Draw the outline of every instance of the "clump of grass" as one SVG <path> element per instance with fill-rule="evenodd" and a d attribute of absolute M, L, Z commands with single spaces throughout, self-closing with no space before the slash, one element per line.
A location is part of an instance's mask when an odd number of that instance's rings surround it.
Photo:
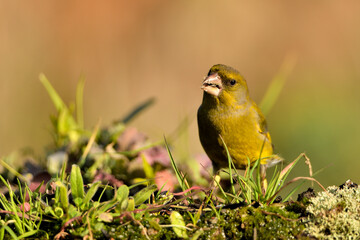
<path fill-rule="evenodd" d="M 6 198 L 4 194 L 0 194 L 0 206 L 1 204 L 0 216 L 6 215 L 0 218 L 1 223 L 0 234 L 0 239 L 4 239 L 5 232 L 14 239 L 20 239 L 28 237 L 43 237 L 47 238 L 52 237 L 58 239 L 68 235 L 94 238 L 95 234 L 99 235 L 106 224 L 123 215 L 128 215 L 132 218 L 135 218 L 135 213 L 138 209 L 142 212 L 146 207 L 143 203 L 149 199 L 157 188 L 153 184 L 147 187 L 138 192 L 132 197 L 129 196 L 130 190 L 133 186 L 130 187 L 123 185 L 117 189 L 103 185 L 99 182 L 95 182 L 84 187 L 83 179 L 80 168 L 76 165 L 72 165 L 71 171 L 69 176 L 62 170 L 60 177 L 54 178 L 48 185 L 55 194 L 51 197 L 45 194 L 46 198 L 39 193 L 38 189 L 33 192 L 25 185 L 25 189 L 23 193 L 21 189 L 22 183 L 18 183 L 20 196 L 16 196 L 8 182 L 0 176 L 1 181 L 8 189 L 9 198 Z M 102 196 L 107 188 L 113 189 L 113 198 L 106 201 L 102 201 Z M 94 197 L 102 187 L 100 196 L 96 201 Z M 47 231 L 40 229 L 46 225 L 51 231 Z M 56 225 L 49 227 L 51 222 Z M 69 229 L 70 224 L 73 226 Z M 65 169 L 66 165 L 62 167 Z"/>
<path fill-rule="evenodd" d="M 13 190 L 9 182 L 8 182 L 0 175 L 1 182 L 5 185 L 8 190 L 8 197 L 1 193 L 0 196 L 0 239 L 4 239 L 5 233 L 13 239 L 21 239 L 34 236 L 35 235 L 39 235 L 49 236 L 45 231 L 40 229 L 40 223 L 42 222 L 42 218 L 41 203 L 32 198 L 28 201 L 25 200 L 25 197 L 30 195 L 35 196 L 41 196 L 37 191 L 33 192 L 26 186 L 22 190 L 20 181 L 18 179 L 19 193 L 18 197 Z"/>
<path fill-rule="evenodd" d="M 251 166 L 250 159 L 244 176 L 239 174 L 232 160 L 226 145 L 226 144 L 221 137 L 227 154 L 229 165 L 228 171 L 230 176 L 231 194 L 225 192 L 220 185 L 218 185 L 227 203 L 239 202 L 243 202 L 248 205 L 253 203 L 254 201 L 259 203 L 268 205 L 273 203 L 280 192 L 282 190 L 289 185 L 300 180 L 308 180 L 316 182 L 319 186 L 325 190 L 323 186 L 315 179 L 311 177 L 312 173 L 312 170 L 309 158 L 304 153 L 300 154 L 297 158 L 281 170 L 278 170 L 278 166 L 276 166 L 272 176 L 265 190 L 262 187 L 262 183 L 260 177 L 260 165 L 261 157 Z M 309 167 L 310 177 L 297 177 L 287 182 L 286 183 L 288 176 L 299 160 L 304 158 Z M 298 190 L 302 183 L 300 183 L 291 190 L 281 201 L 285 202 Z M 239 191 L 236 192 L 236 183 L 239 187 Z"/>

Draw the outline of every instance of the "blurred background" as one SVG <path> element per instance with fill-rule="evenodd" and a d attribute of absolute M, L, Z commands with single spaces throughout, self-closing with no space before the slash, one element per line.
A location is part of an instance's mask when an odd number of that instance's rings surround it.
<path fill-rule="evenodd" d="M 360 142 L 360 14 L 360 2 L 318 1 L 306 4 L 299 1 L 246 2 L 201 0 L 197 1 L 166 1 L 162 0 L 144 1 L 85 1 L 13 1 L 0 1 L 0 157 L 24 147 L 30 147 L 39 155 L 44 154 L 44 148 L 51 140 L 49 115 L 56 113 L 53 105 L 38 78 L 40 71 L 45 74 L 66 102 L 75 101 L 76 84 L 82 74 L 86 77 L 84 98 L 85 124 L 90 130 L 101 119 L 104 126 L 122 117 L 137 105 L 152 97 L 156 98 L 156 103 L 130 124 L 147 134 L 151 140 L 156 141 L 173 132 L 184 118 L 188 118 L 189 124 L 185 140 L 172 147 L 186 149 L 192 156 L 203 153 L 197 135 L 196 112 L 202 100 L 201 82 L 212 64 L 223 63 L 237 68 L 247 79 L 251 95 L 256 102 L 260 102 L 273 77 L 278 73 L 287 56 L 295 56 L 296 64 L 290 74 L 277 102 L 266 117 L 277 152 L 290 162 L 304 151 L 310 157 L 314 172 L 323 169 L 316 177 L 323 185 L 340 184 L 350 178 L 358 184 L 360 163 L 357 152 Z M 292 175 L 308 176 L 308 169 L 302 161 Z"/>

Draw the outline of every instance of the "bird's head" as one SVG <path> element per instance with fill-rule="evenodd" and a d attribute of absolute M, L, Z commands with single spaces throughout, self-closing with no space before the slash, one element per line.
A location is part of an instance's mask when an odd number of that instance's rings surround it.
<path fill-rule="evenodd" d="M 228 105 L 245 103 L 249 97 L 248 91 L 247 84 L 245 80 L 236 69 L 222 64 L 218 64 L 211 67 L 207 76 L 204 80 L 201 88 L 204 90 L 204 98 L 208 98 L 208 97 L 217 99 L 224 104 Z"/>

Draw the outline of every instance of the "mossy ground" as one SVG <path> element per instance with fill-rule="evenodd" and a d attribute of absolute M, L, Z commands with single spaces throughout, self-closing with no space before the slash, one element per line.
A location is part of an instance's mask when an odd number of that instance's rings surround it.
<path fill-rule="evenodd" d="M 180 212 L 188 229 L 187 232 L 189 238 L 196 239 L 254 239 L 255 236 L 259 239 L 298 239 L 306 236 L 302 235 L 305 225 L 301 220 L 304 209 L 304 205 L 298 202 L 294 202 L 283 204 L 275 204 L 271 206 L 242 206 L 233 208 L 233 206 L 226 207 L 219 209 L 215 212 L 209 208 L 205 208 L 196 224 L 193 224 L 188 211 L 195 212 L 199 210 L 194 208 L 189 208 Z M 156 212 L 149 212 L 139 215 L 125 215 L 115 219 L 110 223 L 102 223 L 92 227 L 92 236 L 96 239 L 179 239 L 179 236 L 173 231 L 169 217 L 169 213 L 177 209 L 170 207 Z M 84 232 L 84 225 L 75 222 L 67 228 L 67 233 L 63 239 L 82 239 Z M 52 224 L 53 228 L 44 222 L 43 226 L 49 234 L 52 239 L 59 231 L 60 226 L 56 227 Z M 44 237 L 38 236 L 39 239 L 47 239 Z"/>
<path fill-rule="evenodd" d="M 199 208 L 195 206 L 169 205 L 157 211 L 149 211 L 139 212 L 135 214 L 125 213 L 108 223 L 98 223 L 92 227 L 91 236 L 95 239 L 179 239 L 178 235 L 174 232 L 172 223 L 169 216 L 172 211 L 177 211 L 182 215 L 187 231 L 187 236 L 192 239 L 330 239 L 335 236 L 341 238 L 347 236 L 357 236 L 357 229 L 360 225 L 355 212 L 359 207 L 359 187 L 342 186 L 342 188 L 334 187 L 329 187 L 327 192 L 319 192 L 316 197 L 312 188 L 299 195 L 298 200 L 285 203 L 277 203 L 267 206 L 261 206 L 256 203 L 249 206 L 242 206 L 238 204 L 229 205 L 212 209 L 209 205 L 203 208 L 199 217 L 195 224 L 189 213 L 199 213 Z M 64 239 L 82 239 L 86 225 L 74 221 L 67 229 Z M 48 224 L 46 220 L 42 224 L 42 229 L 48 233 L 50 238 L 54 238 L 59 231 L 61 222 Z M 40 231 L 33 239 L 47 239 Z M 339 216 L 352 224 L 345 224 L 336 220 Z M 12 239 L 6 234 L 4 239 Z"/>

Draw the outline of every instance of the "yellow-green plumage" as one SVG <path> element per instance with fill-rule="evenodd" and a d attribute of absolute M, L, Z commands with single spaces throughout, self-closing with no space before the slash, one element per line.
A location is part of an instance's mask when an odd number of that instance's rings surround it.
<path fill-rule="evenodd" d="M 200 140 L 205 151 L 213 163 L 215 171 L 228 166 L 227 154 L 220 137 L 221 135 L 228 149 L 235 166 L 239 169 L 245 169 L 248 165 L 248 158 L 252 164 L 261 156 L 261 164 L 267 166 L 272 165 L 282 160 L 279 156 L 273 154 L 273 148 L 270 136 L 267 130 L 266 122 L 264 117 L 257 105 L 250 99 L 247 85 L 245 80 L 238 71 L 225 65 L 218 64 L 212 67 L 203 83 L 203 87 L 204 92 L 203 101 L 198 111 L 198 124 Z"/>

